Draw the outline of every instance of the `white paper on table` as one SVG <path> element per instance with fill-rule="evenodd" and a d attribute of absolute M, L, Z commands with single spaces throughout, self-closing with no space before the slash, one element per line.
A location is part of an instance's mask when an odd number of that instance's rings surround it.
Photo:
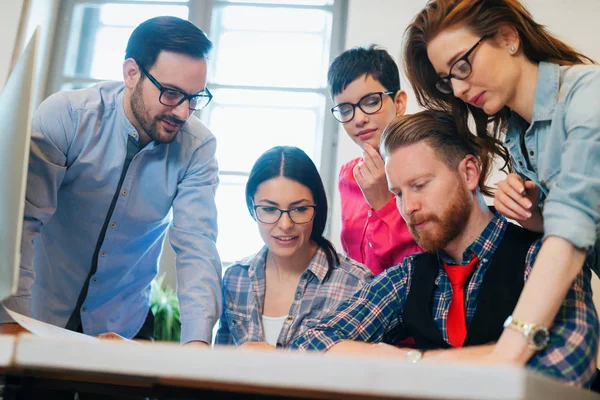
<path fill-rule="evenodd" d="M 80 333 L 72 331 L 49 324 L 26 316 L 11 310 L 3 306 L 4 308 L 14 321 L 27 330 L 36 335 L 46 337 L 58 337 L 91 340 L 99 340 L 97 338 Z"/>

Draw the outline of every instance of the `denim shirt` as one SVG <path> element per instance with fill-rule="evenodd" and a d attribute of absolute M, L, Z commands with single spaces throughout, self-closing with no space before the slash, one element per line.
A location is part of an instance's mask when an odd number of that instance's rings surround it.
<path fill-rule="evenodd" d="M 529 127 L 525 120 L 513 112 L 510 120 L 505 142 L 517 172 L 526 179 L 534 181 L 541 189 L 541 204 L 544 220 L 544 237 L 557 236 L 567 240 L 577 247 L 591 252 L 595 247 L 598 256 L 600 224 L 600 66 L 592 65 L 562 66 L 543 62 L 539 64 L 532 121 Z"/>
<path fill-rule="evenodd" d="M 286 347 L 301 333 L 310 327 L 314 326 L 373 278 L 371 271 L 367 267 L 339 254 L 340 264 L 333 267 L 328 275 L 328 265 L 325 252 L 319 248 L 299 281 L 293 301 L 277 341 L 277 347 Z M 260 252 L 234 264 L 225 271 L 223 282 L 223 313 L 215 340 L 215 345 L 241 345 L 247 342 L 265 342 L 262 320 L 266 283 L 265 268 L 268 249 L 265 245 Z"/>
<path fill-rule="evenodd" d="M 83 90 L 57 93 L 43 102 L 34 116 L 27 182 L 20 276 L 17 296 L 5 301 L 7 307 L 54 325 L 65 327 L 72 314 L 79 312 L 83 332 L 92 335 L 113 331 L 127 338 L 133 337 L 142 327 L 149 309 L 150 283 L 157 273 L 158 262 L 168 227 L 170 242 L 175 251 L 182 325 L 182 341 L 201 340 L 210 342 L 213 327 L 220 315 L 221 297 L 221 264 L 215 245 L 217 230 L 214 196 L 218 181 L 218 169 L 215 157 L 216 143 L 214 136 L 197 118 L 191 116 L 170 144 L 149 143 L 142 149 L 136 149 L 129 165 L 124 162 L 130 141 L 138 142 L 140 136 L 125 114 L 123 104 L 124 86 L 122 82 L 105 82 Z M 96 253 L 97 269 L 84 289 Z M 75 310 L 80 294 L 86 296 L 79 310 Z M 0 312 L 0 322 L 8 321 L 8 316 Z M 119 181 L 124 171 L 123 180 L 119 189 Z M 106 227 L 103 241 L 100 233 Z M 110 212 L 111 201 L 115 208 Z"/>

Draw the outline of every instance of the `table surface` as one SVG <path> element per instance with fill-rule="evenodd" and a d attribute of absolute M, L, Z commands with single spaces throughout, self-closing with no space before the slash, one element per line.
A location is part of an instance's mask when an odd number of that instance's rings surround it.
<path fill-rule="evenodd" d="M 0 336 L 0 367 L 13 372 L 25 371 L 29 374 L 46 374 L 101 382 L 131 385 L 161 385 L 189 388 L 221 389 L 268 394 L 288 395 L 301 393 L 305 396 L 334 398 L 375 397 L 410 399 L 600 399 L 600 395 L 588 391 L 569 387 L 544 376 L 519 368 L 508 366 L 485 366 L 465 364 L 440 364 L 426 363 L 410 364 L 399 360 L 280 351 L 272 352 L 230 348 L 205 349 L 168 343 L 139 344 L 114 341 L 94 342 L 42 337 L 31 335 L 21 335 L 15 339 L 9 336 Z"/>

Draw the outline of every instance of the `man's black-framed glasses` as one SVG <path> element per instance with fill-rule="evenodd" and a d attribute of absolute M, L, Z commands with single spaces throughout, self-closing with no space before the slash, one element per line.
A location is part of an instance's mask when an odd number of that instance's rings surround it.
<path fill-rule="evenodd" d="M 177 107 L 185 101 L 188 100 L 189 103 L 188 108 L 193 111 L 199 110 L 205 107 L 209 104 L 213 97 L 210 91 L 206 87 L 203 92 L 190 95 L 174 88 L 165 87 L 154 78 L 150 73 L 140 66 L 140 69 L 148 78 L 160 91 L 159 102 L 164 105 L 170 107 Z"/>
<path fill-rule="evenodd" d="M 459 80 L 465 80 L 472 74 L 472 66 L 469 57 L 480 44 L 486 39 L 490 38 L 492 36 L 488 35 L 483 37 L 469 50 L 452 64 L 449 75 L 441 78 L 435 84 L 436 88 L 441 92 L 445 94 L 451 94 L 453 91 L 451 80 L 453 78 Z"/>
<path fill-rule="evenodd" d="M 283 213 L 287 213 L 291 221 L 295 224 L 305 224 L 311 222 L 314 218 L 317 205 L 304 205 L 289 209 L 280 209 L 274 206 L 256 205 L 258 206 L 253 206 L 257 220 L 265 224 L 274 224 L 279 221 Z"/>
<path fill-rule="evenodd" d="M 396 92 L 390 91 L 385 92 L 372 92 L 365 95 L 356 103 L 345 102 L 338 104 L 331 108 L 331 112 L 336 120 L 342 123 L 350 122 L 354 118 L 355 112 L 355 108 L 359 107 L 364 114 L 371 115 L 381 110 L 383 103 L 383 95 L 392 95 Z"/>

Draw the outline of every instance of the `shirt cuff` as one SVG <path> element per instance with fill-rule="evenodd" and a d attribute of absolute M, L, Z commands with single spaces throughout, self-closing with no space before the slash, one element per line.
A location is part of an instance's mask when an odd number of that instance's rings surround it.
<path fill-rule="evenodd" d="M 548 202 L 544 204 L 543 212 L 544 222 L 544 239 L 550 236 L 558 236 L 568 241 L 578 248 L 589 250 L 594 246 L 597 239 L 595 223 L 592 218 L 579 210 L 556 201 Z"/>
<path fill-rule="evenodd" d="M 181 343 L 184 344 L 193 341 L 203 341 L 210 345 L 212 342 L 212 334 L 214 325 L 218 321 L 213 321 L 211 324 L 204 319 L 193 319 L 182 324 L 181 331 Z"/>
<path fill-rule="evenodd" d="M 394 196 L 386 205 L 378 210 L 376 210 L 372 209 L 372 213 L 378 217 L 378 218 L 383 219 L 387 218 L 389 216 L 393 215 L 393 213 L 399 213 L 399 211 L 396 204 L 396 200 Z"/>

